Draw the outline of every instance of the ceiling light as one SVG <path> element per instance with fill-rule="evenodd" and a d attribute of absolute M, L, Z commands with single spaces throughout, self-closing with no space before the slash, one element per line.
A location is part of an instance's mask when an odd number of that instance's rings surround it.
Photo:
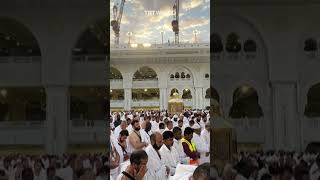
<path fill-rule="evenodd" d="M 143 43 L 143 47 L 151 47 L 151 44 L 149 43 Z"/>
<path fill-rule="evenodd" d="M 137 48 L 138 46 L 138 44 L 131 44 L 132 49 L 133 48 Z"/>
<path fill-rule="evenodd" d="M 7 95 L 7 90 L 6 89 L 2 89 L 1 88 L 0 93 L 3 97 L 6 97 Z"/>
<path fill-rule="evenodd" d="M 144 89 L 145 92 L 147 92 L 147 89 Z"/>

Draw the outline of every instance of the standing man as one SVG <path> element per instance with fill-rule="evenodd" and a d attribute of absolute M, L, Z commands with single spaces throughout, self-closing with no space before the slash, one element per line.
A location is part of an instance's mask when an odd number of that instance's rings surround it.
<path fill-rule="evenodd" d="M 147 166 L 152 176 L 155 177 L 155 180 L 161 180 L 168 179 L 168 177 L 170 174 L 170 168 L 166 166 L 165 165 L 162 160 L 161 156 L 159 153 L 159 151 L 163 144 L 163 140 L 162 136 L 160 132 L 155 132 L 150 136 L 151 143 L 146 149 L 149 159 L 148 164 Z"/>
<path fill-rule="evenodd" d="M 135 119 L 132 121 L 132 125 L 134 129 L 132 133 L 129 136 L 129 142 L 133 150 L 141 150 L 149 145 L 148 144 L 148 143 L 142 139 L 140 131 L 140 125 L 139 120 Z"/>
<path fill-rule="evenodd" d="M 182 136 L 182 132 L 180 128 L 178 127 L 174 127 L 173 130 L 174 137 L 173 142 L 173 147 L 175 148 L 179 155 L 179 158 L 180 162 L 185 162 L 187 159 L 187 157 L 183 149 L 181 142 Z"/>
<path fill-rule="evenodd" d="M 173 132 L 169 131 L 166 131 L 162 134 L 163 138 L 163 143 L 164 143 L 160 149 L 159 152 L 164 164 L 170 168 L 170 173 L 172 177 L 175 173 L 176 167 L 180 162 L 179 155 L 177 151 L 173 146 L 173 142 L 174 136 Z"/>
<path fill-rule="evenodd" d="M 208 146 L 202 138 L 200 137 L 201 129 L 200 124 L 199 126 L 196 122 L 192 127 L 194 131 L 193 136 L 192 143 L 193 141 L 195 145 L 197 150 L 200 154 L 200 164 L 204 163 L 205 162 L 209 162 L 209 158 L 208 158 L 210 153 L 209 152 L 209 148 Z"/>
<path fill-rule="evenodd" d="M 193 129 L 189 127 L 186 127 L 184 132 L 184 136 L 181 140 L 182 145 L 185 153 L 188 157 L 194 160 L 198 160 L 200 156 L 200 153 L 197 152 L 196 146 L 193 142 L 192 144 L 193 133 Z"/>

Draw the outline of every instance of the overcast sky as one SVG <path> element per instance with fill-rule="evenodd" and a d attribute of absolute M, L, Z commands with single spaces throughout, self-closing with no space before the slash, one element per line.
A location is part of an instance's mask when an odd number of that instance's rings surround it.
<path fill-rule="evenodd" d="M 164 31 L 164 42 L 168 42 L 168 38 L 171 43 L 174 39 L 174 33 L 172 30 L 171 22 L 173 19 L 173 8 L 174 0 L 126 0 L 123 13 L 120 32 L 120 43 L 128 43 L 128 39 L 127 32 L 132 32 L 131 41 L 133 43 L 161 43 L 161 31 Z M 180 0 L 180 38 L 180 42 L 186 42 L 184 41 L 194 42 L 194 36 L 193 31 L 198 30 L 197 40 L 200 42 L 209 42 L 210 24 L 210 0 Z M 110 17 L 113 18 L 113 13 L 112 9 L 114 4 L 120 4 L 120 0 L 110 0 L 111 4 L 110 5 Z M 145 10 L 159 11 L 160 15 L 146 15 Z M 114 43 L 114 33 L 111 31 L 111 43 Z"/>

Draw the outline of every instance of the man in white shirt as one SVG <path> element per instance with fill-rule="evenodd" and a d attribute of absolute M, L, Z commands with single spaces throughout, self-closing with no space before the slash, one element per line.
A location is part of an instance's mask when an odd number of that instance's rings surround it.
<path fill-rule="evenodd" d="M 163 137 L 163 143 L 164 143 L 160 149 L 159 152 L 161 156 L 163 163 L 170 168 L 170 174 L 173 176 L 175 172 L 177 164 L 181 163 L 180 162 L 179 155 L 177 151 L 173 146 L 173 142 L 174 136 L 173 132 L 169 131 L 165 131 L 162 135 Z"/>
<path fill-rule="evenodd" d="M 210 126 L 211 128 L 210 123 L 207 123 L 205 126 L 205 130 L 204 128 L 201 132 L 201 137 L 208 146 L 210 147 Z"/>
<path fill-rule="evenodd" d="M 163 162 L 161 157 L 158 151 L 161 147 L 163 143 L 163 139 L 161 133 L 159 132 L 155 132 L 150 136 L 151 143 L 146 149 L 146 151 L 148 155 L 148 162 L 147 166 L 148 168 L 148 172 L 149 170 L 151 175 L 152 173 L 154 178 L 155 176 L 155 180 L 161 180 L 168 179 L 168 177 L 170 174 L 170 168 L 166 166 L 165 165 Z"/>
<path fill-rule="evenodd" d="M 320 176 L 320 155 L 318 155 L 315 162 L 313 164 L 310 169 L 310 174 L 309 172 L 310 176 L 310 180 L 318 180 Z"/>
<path fill-rule="evenodd" d="M 166 127 L 164 131 L 172 131 L 173 129 L 173 122 L 169 120 L 166 122 Z"/>
<path fill-rule="evenodd" d="M 207 162 L 210 162 L 208 156 L 209 158 L 210 150 L 209 152 L 209 147 L 200 136 L 201 128 L 196 122 L 192 127 L 194 129 L 193 138 L 192 140 L 196 146 L 197 150 L 200 154 L 200 164 Z"/>
<path fill-rule="evenodd" d="M 173 146 L 176 150 L 178 153 L 179 157 L 179 161 L 182 163 L 187 161 L 188 159 L 185 153 L 181 144 L 182 134 L 182 132 L 180 128 L 178 127 L 174 127 L 173 130 L 174 137 L 173 142 Z"/>
<path fill-rule="evenodd" d="M 121 131 L 126 129 L 127 128 L 127 124 L 126 120 L 122 120 L 120 125 L 115 128 L 114 132 L 114 136 L 117 138 L 118 138 Z"/>

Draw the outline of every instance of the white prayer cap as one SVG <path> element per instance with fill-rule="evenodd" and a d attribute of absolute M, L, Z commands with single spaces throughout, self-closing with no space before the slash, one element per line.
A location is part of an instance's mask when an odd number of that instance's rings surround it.
<path fill-rule="evenodd" d="M 192 129 L 200 129 L 201 128 L 199 124 L 197 123 L 195 123 L 192 127 Z"/>

